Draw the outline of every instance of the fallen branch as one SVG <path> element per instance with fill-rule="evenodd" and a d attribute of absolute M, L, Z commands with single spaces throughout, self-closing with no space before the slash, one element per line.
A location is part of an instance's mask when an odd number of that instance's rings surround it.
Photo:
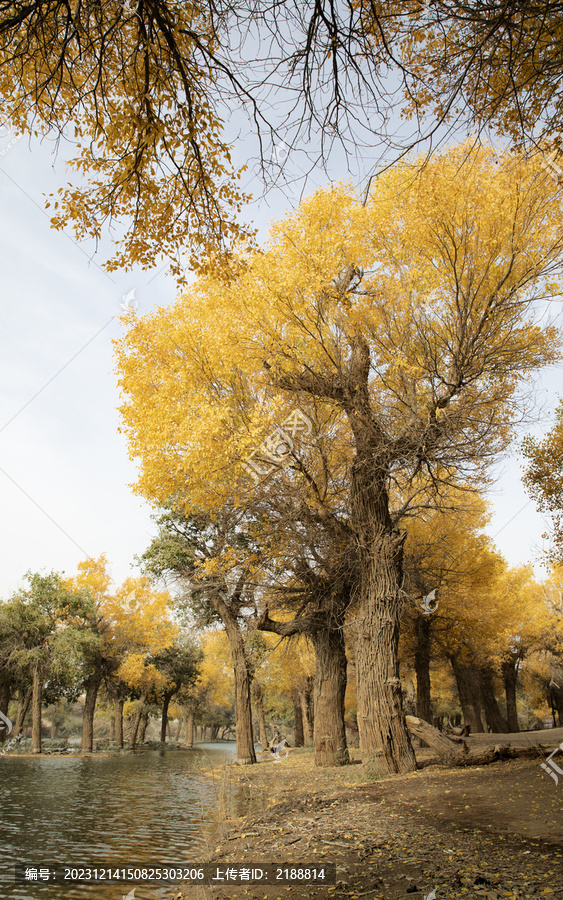
<path fill-rule="evenodd" d="M 431 749 L 435 751 L 441 760 L 448 765 L 484 765 L 498 760 L 524 757 L 530 758 L 544 755 L 545 749 L 539 744 L 517 745 L 505 740 L 502 744 L 498 743 L 488 747 L 478 746 L 471 746 L 471 738 L 447 737 L 438 730 L 420 718 L 412 716 L 406 716 L 406 723 L 410 733 L 425 741 Z M 490 739 L 494 740 L 497 736 L 491 734 Z"/>

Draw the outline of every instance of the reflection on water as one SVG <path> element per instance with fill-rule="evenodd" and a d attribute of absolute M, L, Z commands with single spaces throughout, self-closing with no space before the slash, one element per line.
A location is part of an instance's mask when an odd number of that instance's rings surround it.
<path fill-rule="evenodd" d="M 65 864 L 118 868 L 196 863 L 204 857 L 210 825 L 220 806 L 233 808 L 241 816 L 245 802 L 244 791 L 233 791 L 225 798 L 224 779 L 211 779 L 202 768 L 234 761 L 235 744 L 198 745 L 195 751 L 158 751 L 111 757 L 0 757 L 1 800 L 0 811 L 0 844 L 2 855 L 0 870 L 0 896 L 25 900 L 60 900 L 120 900 L 135 885 L 117 881 L 112 884 L 51 884 L 15 885 L 13 877 L 15 863 L 62 868 Z M 170 887 L 145 884 L 137 886 L 136 899 L 163 898 L 170 894 Z"/>

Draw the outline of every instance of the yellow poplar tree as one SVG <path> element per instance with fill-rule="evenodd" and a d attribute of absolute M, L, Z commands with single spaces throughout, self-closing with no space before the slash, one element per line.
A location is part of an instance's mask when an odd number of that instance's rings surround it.
<path fill-rule="evenodd" d="M 498 162 L 486 148 L 471 154 L 464 144 L 434 158 L 426 167 L 403 164 L 380 175 L 365 207 L 343 183 L 317 192 L 272 229 L 270 242 L 229 286 L 210 277 L 200 281 L 173 306 L 136 322 L 118 346 L 118 368 L 124 399 L 121 411 L 132 454 L 141 462 L 137 490 L 151 501 L 162 503 L 175 494 L 187 508 L 210 508 L 228 499 L 243 508 L 263 491 L 280 489 L 282 478 L 265 472 L 256 489 L 243 464 L 260 447 L 283 478 L 307 481 L 299 463 L 300 431 L 281 426 L 296 408 L 330 418 L 336 443 L 347 446 L 346 484 L 350 493 L 350 519 L 360 566 L 356 648 L 360 747 L 379 756 L 383 771 L 410 771 L 417 766 L 403 716 L 397 652 L 402 599 L 404 533 L 399 530 L 389 498 L 392 484 L 422 478 L 437 485 L 452 479 L 482 482 L 489 462 L 505 449 L 522 406 L 519 385 L 541 367 L 559 358 L 559 332 L 534 321 L 534 301 L 557 294 L 562 245 L 561 197 L 536 166 L 508 153 Z"/>
<path fill-rule="evenodd" d="M 82 750 L 91 752 L 93 743 L 93 722 L 98 691 L 104 677 L 119 677 L 119 670 L 129 653 L 145 655 L 172 645 L 178 630 L 170 618 L 170 597 L 167 591 L 154 591 L 146 577 L 128 579 L 112 593 L 109 589 L 111 582 L 107 569 L 107 558 L 103 555 L 96 560 L 88 559 L 78 564 L 78 574 L 64 583 L 72 590 L 88 590 L 97 602 L 95 614 L 88 624 L 92 631 L 102 638 L 88 662 L 89 672 L 85 680 L 86 694 L 82 738 Z M 119 717 L 123 706 L 121 701 Z"/>

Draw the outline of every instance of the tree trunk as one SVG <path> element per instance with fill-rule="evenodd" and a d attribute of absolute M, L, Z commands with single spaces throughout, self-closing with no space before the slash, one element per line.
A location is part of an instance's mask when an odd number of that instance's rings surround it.
<path fill-rule="evenodd" d="M 184 716 L 185 724 L 185 728 L 184 747 L 189 748 L 193 748 L 194 738 L 194 712 L 191 710 L 186 710 Z"/>
<path fill-rule="evenodd" d="M 134 718 L 130 742 L 130 749 L 135 749 L 136 746 L 138 733 L 141 720 L 144 713 L 144 707 L 147 695 L 144 691 L 139 701 L 139 706 Z"/>
<path fill-rule="evenodd" d="M 230 645 L 233 666 L 234 678 L 236 735 L 236 748 L 237 764 L 241 765 L 256 764 L 252 723 L 252 714 L 250 690 L 250 678 L 243 636 L 238 622 L 230 612 L 228 607 L 222 596 L 218 594 L 213 597 L 213 603 L 225 626 Z"/>
<path fill-rule="evenodd" d="M 431 617 L 420 615 L 416 619 L 416 637 L 417 641 L 415 654 L 416 686 L 417 690 L 416 697 L 416 706 L 417 716 L 432 725 L 430 666 L 430 647 Z"/>
<path fill-rule="evenodd" d="M 109 721 L 110 730 L 109 733 L 109 738 L 110 742 L 114 743 L 115 741 L 115 714 L 110 716 Z"/>
<path fill-rule="evenodd" d="M 314 685 L 314 745 L 316 766 L 339 766 L 349 762 L 344 719 L 344 703 L 347 680 L 347 662 L 344 642 L 343 629 L 319 629 L 311 635 L 315 652 L 316 671 Z"/>
<path fill-rule="evenodd" d="M 307 676 L 306 683 L 306 687 L 299 691 L 305 744 L 309 745 L 313 743 L 313 724 L 311 718 L 310 698 L 311 688 L 311 678 Z"/>
<path fill-rule="evenodd" d="M 262 687 L 258 681 L 254 679 L 251 686 L 252 692 L 252 696 L 258 720 L 261 746 L 264 753 L 269 747 L 263 701 L 263 694 Z"/>
<path fill-rule="evenodd" d="M 474 667 L 459 662 L 457 658 L 453 655 L 449 657 L 456 681 L 460 703 L 464 717 L 464 724 L 470 726 L 472 733 L 484 732 L 481 716 L 482 711 L 480 678 Z"/>
<path fill-rule="evenodd" d="M 460 748 L 437 729 L 419 717 L 415 717 L 406 715 L 406 723 L 409 731 L 434 750 L 445 763 L 453 764 L 460 756 Z"/>
<path fill-rule="evenodd" d="M 20 688 L 20 697 L 18 702 L 18 706 L 14 731 L 16 737 L 22 733 L 24 722 L 32 699 L 33 689 L 29 687 L 22 696 L 22 692 Z"/>
<path fill-rule="evenodd" d="M 142 743 L 144 742 L 147 728 L 149 720 L 149 714 L 148 710 L 145 710 L 141 719 L 140 727 L 139 742 Z"/>
<path fill-rule="evenodd" d="M 122 749 L 124 745 L 123 734 L 123 711 L 124 701 L 122 698 L 118 698 L 115 702 L 115 741 Z"/>
<path fill-rule="evenodd" d="M 361 752 L 378 757 L 383 773 L 404 773 L 416 770 L 416 760 L 405 721 L 399 672 L 398 646 L 401 609 L 400 590 L 402 579 L 402 556 L 403 536 L 395 533 L 381 533 L 376 541 L 370 541 L 362 566 L 361 579 L 361 598 L 357 621 L 356 657 L 358 705 L 358 723 Z M 370 514 L 377 522 L 377 513 L 365 499 L 366 515 Z"/>
<path fill-rule="evenodd" d="M 304 746 L 303 720 L 301 708 L 300 697 L 298 692 L 295 688 L 292 692 L 292 700 L 294 708 L 295 724 L 295 747 L 300 747 Z"/>
<path fill-rule="evenodd" d="M 161 726 L 160 741 L 163 745 L 166 741 L 167 730 L 168 720 L 168 710 L 171 698 L 171 695 L 165 692 L 163 700 Z"/>
<path fill-rule="evenodd" d="M 32 712 L 32 753 L 41 753 L 42 743 L 41 724 L 42 691 L 43 685 L 40 667 L 37 663 L 34 670 L 33 679 Z"/>
<path fill-rule="evenodd" d="M 557 724 L 556 710 L 559 718 L 559 726 L 563 726 L 563 680 L 559 674 L 557 683 L 553 677 L 548 688 L 548 701 L 550 704 L 552 710 L 553 722 L 555 728 Z"/>
<path fill-rule="evenodd" d="M 7 718 L 10 700 L 11 690 L 11 684 L 7 681 L 2 681 L 0 684 L 0 710 Z M 6 740 L 7 736 L 7 728 L 3 727 L 0 730 L 0 744 Z"/>
<path fill-rule="evenodd" d="M 503 660 L 502 667 L 502 671 L 506 700 L 508 724 L 509 732 L 519 732 L 516 697 L 517 671 L 518 660 L 512 658 Z"/>
<path fill-rule="evenodd" d="M 178 720 L 175 737 L 174 736 L 174 741 L 179 744 L 182 729 L 183 721 L 181 715 L 178 718 Z"/>
<path fill-rule="evenodd" d="M 94 717 L 98 691 L 102 680 L 102 668 L 98 666 L 86 681 L 86 693 L 83 717 L 82 737 L 81 752 L 93 752 Z"/>
<path fill-rule="evenodd" d="M 506 734 L 509 730 L 508 723 L 500 711 L 495 695 L 493 679 L 493 673 L 490 667 L 482 667 L 480 670 L 480 678 L 481 694 L 487 722 L 490 727 L 492 732 Z"/>

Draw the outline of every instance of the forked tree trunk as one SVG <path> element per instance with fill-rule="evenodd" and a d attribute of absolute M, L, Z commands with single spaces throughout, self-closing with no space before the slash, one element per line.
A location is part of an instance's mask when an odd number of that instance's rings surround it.
<path fill-rule="evenodd" d="M 470 726 L 472 733 L 483 732 L 480 677 L 474 667 L 462 663 L 453 655 L 449 657 L 456 681 L 460 703 L 464 717 L 464 724 Z"/>
<path fill-rule="evenodd" d="M 313 734 L 316 766 L 339 766 L 349 762 L 344 719 L 344 703 L 347 680 L 347 662 L 342 628 L 328 629 L 320 629 L 311 634 L 315 652 L 314 708 L 315 712 Z"/>
<path fill-rule="evenodd" d="M 82 741 L 81 748 L 82 752 L 92 752 L 93 748 L 94 718 L 98 691 L 102 680 L 102 671 L 100 666 L 97 666 L 93 673 L 86 679 L 86 693 L 83 717 L 82 736 Z"/>
<path fill-rule="evenodd" d="M 14 730 L 16 738 L 22 732 L 24 723 L 32 698 L 33 690 L 32 686 L 25 691 L 22 697 L 22 693 L 20 689 L 20 697 L 18 702 L 18 706 Z"/>
<path fill-rule="evenodd" d="M 295 688 L 292 692 L 292 700 L 294 709 L 295 725 L 295 747 L 301 747 L 304 745 L 303 722 L 300 699 L 298 691 Z"/>
<path fill-rule="evenodd" d="M 487 722 L 490 727 L 492 732 L 506 734 L 509 729 L 508 723 L 500 711 L 495 695 L 492 670 L 488 667 L 483 667 L 480 671 L 481 695 Z"/>
<path fill-rule="evenodd" d="M 258 681 L 255 678 L 252 682 L 252 696 L 258 720 L 260 740 L 263 753 L 268 750 L 269 744 L 267 732 L 264 708 L 262 687 Z"/>
<path fill-rule="evenodd" d="M 124 701 L 122 698 L 118 698 L 115 702 L 115 740 L 119 747 L 123 748 L 124 744 L 123 735 L 123 711 Z"/>
<path fill-rule="evenodd" d="M 512 658 L 503 660 L 502 667 L 502 671 L 506 700 L 508 727 L 510 732 L 519 732 L 516 697 L 517 671 L 517 667 L 518 661 Z"/>
<path fill-rule="evenodd" d="M 416 681 L 416 704 L 417 716 L 432 725 L 430 666 L 430 646 L 431 618 L 424 615 L 418 615 L 416 619 L 416 641 L 415 659 Z"/>
<path fill-rule="evenodd" d="M 144 713 L 144 708 L 147 695 L 147 692 L 143 692 L 139 702 L 139 706 L 134 718 L 130 742 L 130 749 L 135 749 L 137 741 L 138 733 L 141 720 Z"/>
<path fill-rule="evenodd" d="M 32 753 L 41 753 L 42 746 L 41 723 L 42 693 L 43 684 L 42 680 L 42 676 L 39 664 L 36 664 L 34 671 L 33 678 L 32 713 Z"/>
<path fill-rule="evenodd" d="M 377 757 L 382 773 L 402 773 L 416 770 L 416 759 L 405 720 L 399 671 L 398 649 L 403 575 L 403 548 L 405 537 L 394 528 L 390 515 L 387 488 L 389 465 L 387 456 L 378 450 L 381 436 L 374 432 L 371 422 L 368 383 L 370 364 L 370 350 L 364 338 L 358 336 L 352 348 L 347 389 L 354 395 L 354 405 L 348 416 L 356 444 L 356 457 L 352 466 L 351 495 L 352 524 L 355 532 L 360 566 L 360 581 L 357 602 L 356 661 L 358 708 L 357 715 L 361 749 L 363 753 Z M 361 416 L 355 411 L 362 408 Z"/>

